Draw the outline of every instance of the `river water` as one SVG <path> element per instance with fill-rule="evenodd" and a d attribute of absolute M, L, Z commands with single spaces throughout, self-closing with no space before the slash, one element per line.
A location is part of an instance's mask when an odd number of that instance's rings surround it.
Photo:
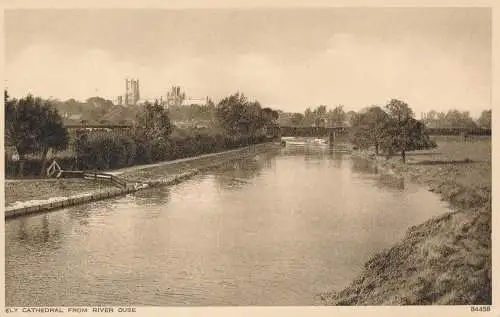
<path fill-rule="evenodd" d="M 152 305 L 156 306 L 261 305 L 320 305 L 316 295 L 324 291 L 341 289 L 360 273 L 363 265 L 372 255 L 401 239 L 408 228 L 450 210 L 437 196 L 416 185 L 378 174 L 368 162 L 325 149 L 287 148 L 230 163 L 174 186 L 150 189 L 133 195 L 6 221 L 5 230 L 6 306 L 39 306 Z"/>

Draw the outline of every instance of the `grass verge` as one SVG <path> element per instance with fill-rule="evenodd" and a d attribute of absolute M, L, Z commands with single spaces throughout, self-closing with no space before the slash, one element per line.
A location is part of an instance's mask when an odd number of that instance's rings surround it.
<path fill-rule="evenodd" d="M 91 192 L 116 188 L 110 184 L 102 182 L 97 182 L 89 180 L 77 179 L 35 179 L 33 180 L 9 180 L 5 181 L 5 206 L 8 207 L 24 202 L 38 200 L 44 200 L 56 197 L 65 197 L 86 192 Z"/>

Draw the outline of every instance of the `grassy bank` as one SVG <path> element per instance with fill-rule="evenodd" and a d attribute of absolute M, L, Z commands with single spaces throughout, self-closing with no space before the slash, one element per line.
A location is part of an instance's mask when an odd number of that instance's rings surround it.
<path fill-rule="evenodd" d="M 433 151 L 425 151 L 411 153 L 407 164 L 403 166 L 396 157 L 386 161 L 378 158 L 379 164 L 403 174 L 406 179 L 428 186 L 430 190 L 440 194 L 443 200 L 447 200 L 454 211 L 447 214 L 410 228 L 404 238 L 392 247 L 373 256 L 364 266 L 362 273 L 345 289 L 326 293 L 321 295 L 325 304 L 332 305 L 422 305 L 429 304 L 454 305 L 491 304 L 491 139 L 477 139 L 461 142 L 452 138 L 437 138 L 438 148 Z"/>
<path fill-rule="evenodd" d="M 10 207 L 22 202 L 38 200 L 45 200 L 56 197 L 65 197 L 77 194 L 88 192 L 102 191 L 115 188 L 110 184 L 80 179 L 35 179 L 31 180 L 9 180 L 5 181 L 5 206 Z"/>

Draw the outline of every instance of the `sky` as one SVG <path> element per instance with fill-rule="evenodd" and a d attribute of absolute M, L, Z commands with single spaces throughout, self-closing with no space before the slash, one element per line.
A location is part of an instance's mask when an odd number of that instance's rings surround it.
<path fill-rule="evenodd" d="M 453 108 L 478 116 L 482 110 L 491 108 L 491 11 L 486 8 L 308 8 L 282 9 L 191 9 L 187 10 L 117 9 L 66 9 L 6 10 L 5 15 L 5 55 L 6 85 L 10 95 L 20 97 L 29 93 L 46 98 L 84 100 L 95 95 L 114 100 L 125 91 L 125 78 L 136 78 L 140 80 L 141 98 L 154 98 L 164 95 L 171 85 L 180 85 L 191 98 L 211 97 L 216 100 L 238 91 L 266 106 L 289 112 L 303 112 L 305 108 L 326 105 L 331 108 L 341 104 L 347 110 L 358 110 L 371 105 L 383 105 L 394 98 L 406 101 L 417 115 L 430 110 L 444 111 Z"/>

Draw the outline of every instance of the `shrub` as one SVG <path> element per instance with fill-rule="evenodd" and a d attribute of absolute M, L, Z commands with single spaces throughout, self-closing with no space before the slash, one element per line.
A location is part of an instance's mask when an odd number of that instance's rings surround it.
<path fill-rule="evenodd" d="M 124 133 L 106 132 L 97 132 L 93 133 L 86 133 L 79 136 L 76 142 L 76 149 L 79 160 L 79 165 L 80 169 L 89 170 L 101 170 L 106 169 L 119 168 L 132 165 L 136 162 L 136 156 L 138 148 L 137 143 L 130 135 Z"/>
<path fill-rule="evenodd" d="M 75 149 L 76 157 L 57 158 L 57 161 L 63 169 L 94 170 L 105 170 L 162 161 L 172 160 L 216 152 L 227 150 L 267 141 L 266 136 L 229 136 L 225 134 L 209 134 L 198 131 L 192 131 L 174 134 L 166 141 L 158 139 L 148 139 L 140 135 L 126 132 L 92 132 L 80 131 L 75 137 Z M 35 158 L 24 160 L 24 175 L 32 177 L 38 175 L 42 164 L 42 160 Z M 19 162 L 9 161 L 6 156 L 6 177 L 14 177 L 19 171 Z"/>

